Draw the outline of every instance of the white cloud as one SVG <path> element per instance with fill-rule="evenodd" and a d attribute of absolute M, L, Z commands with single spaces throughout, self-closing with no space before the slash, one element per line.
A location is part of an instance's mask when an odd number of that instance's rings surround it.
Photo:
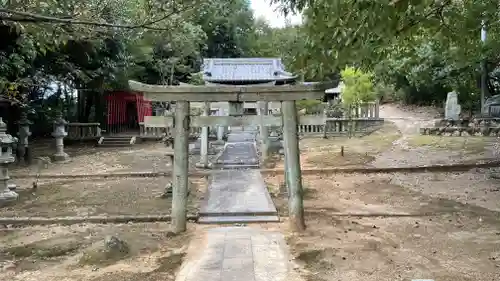
<path fill-rule="evenodd" d="M 277 11 L 277 5 L 270 5 L 270 0 L 251 0 L 251 7 L 254 11 L 254 16 L 257 18 L 263 18 L 273 27 L 281 27 L 285 26 L 285 22 L 286 20 L 284 16 L 281 12 Z M 301 15 L 290 15 L 286 18 L 293 24 L 301 24 Z"/>

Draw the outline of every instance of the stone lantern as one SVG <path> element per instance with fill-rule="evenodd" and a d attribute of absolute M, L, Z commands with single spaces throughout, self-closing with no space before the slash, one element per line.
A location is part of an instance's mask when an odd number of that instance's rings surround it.
<path fill-rule="evenodd" d="M 28 120 L 27 113 L 24 109 L 21 113 L 21 117 L 19 123 L 18 122 L 19 127 L 19 131 L 18 133 L 19 137 L 18 152 L 19 161 L 23 160 L 26 163 L 28 163 L 28 157 L 29 153 L 28 148 L 29 144 L 29 140 L 28 140 L 31 135 L 30 129 L 30 125 L 33 123 Z"/>
<path fill-rule="evenodd" d="M 9 189 L 8 184 L 9 176 L 8 165 L 14 162 L 15 158 L 13 155 L 13 147 L 16 141 L 17 140 L 7 133 L 6 134 L 7 126 L 3 121 L 0 117 L 0 178 L 0 206 L 7 204 L 18 199 L 19 195 L 15 192 Z"/>
<path fill-rule="evenodd" d="M 64 163 L 69 162 L 70 158 L 68 154 L 64 152 L 64 138 L 69 134 L 65 131 L 65 127 L 68 123 L 63 119 L 62 114 L 62 112 L 58 112 L 58 113 L 55 120 L 54 121 L 54 131 L 52 134 L 56 141 L 56 152 L 53 156 L 53 159 L 55 163 Z"/>

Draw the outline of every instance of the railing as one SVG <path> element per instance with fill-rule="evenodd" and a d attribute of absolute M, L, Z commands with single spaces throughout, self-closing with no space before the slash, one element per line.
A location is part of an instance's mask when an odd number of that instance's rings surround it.
<path fill-rule="evenodd" d="M 500 104 L 498 103 L 493 103 L 495 104 L 490 104 L 488 107 L 488 116 L 495 117 L 500 117 Z"/>
<path fill-rule="evenodd" d="M 353 129 L 352 133 L 356 135 L 368 133 L 375 130 L 379 125 L 383 123 L 383 119 L 379 118 L 379 102 L 370 102 L 361 104 L 350 113 L 353 118 L 347 118 L 346 116 L 338 118 L 331 117 L 326 119 L 325 124 L 309 125 L 303 124 L 299 125 L 298 131 L 299 135 L 306 137 L 311 136 L 323 136 L 348 135 L 351 127 Z M 144 122 L 140 122 L 140 137 L 145 138 L 160 138 L 164 136 L 173 136 L 173 127 L 164 127 L 160 124 L 152 124 L 148 127 Z M 201 134 L 201 127 L 190 127 L 190 138 L 198 138 Z M 210 137 L 216 137 L 216 132 L 215 128 L 210 128 Z M 269 128 L 270 132 L 274 131 L 279 133 L 280 128 Z M 315 115 L 320 117 L 323 115 Z"/>
<path fill-rule="evenodd" d="M 326 131 L 326 136 L 347 135 L 350 130 L 350 126 L 352 126 L 354 135 L 363 134 L 374 131 L 379 125 L 383 124 L 383 119 L 377 118 L 354 118 L 350 119 L 346 118 L 326 118 L 326 124 L 310 125 L 305 125 L 303 124 L 299 125 L 298 130 L 299 135 L 307 137 L 325 136 L 325 129 Z M 140 138 L 160 138 L 166 136 L 173 136 L 173 127 L 147 127 L 144 123 L 140 122 Z M 190 127 L 190 138 L 197 139 L 201 134 L 201 127 Z M 209 129 L 210 137 L 216 137 L 216 129 Z M 279 135 L 280 128 L 270 128 L 270 131 L 276 131 Z"/>
<path fill-rule="evenodd" d="M 73 140 L 92 140 L 100 138 L 102 132 L 100 127 L 100 123 L 68 123 L 66 126 L 66 130 L 68 134 L 66 139 Z"/>
<path fill-rule="evenodd" d="M 352 132 L 356 135 L 362 134 L 369 133 L 377 129 L 379 125 L 383 124 L 383 119 L 375 118 L 354 118 L 350 119 L 344 118 L 327 118 L 325 124 L 321 125 L 299 125 L 298 131 L 299 135 L 307 137 L 310 136 L 327 136 L 348 135 L 350 131 L 350 128 L 353 128 Z"/>
<path fill-rule="evenodd" d="M 377 102 L 369 102 L 367 103 L 363 103 L 356 107 L 351 109 L 351 116 L 357 118 L 379 118 L 379 110 L 380 112 L 379 103 Z M 348 117 L 347 111 L 346 113 L 345 111 L 344 116 L 344 117 Z"/>
<path fill-rule="evenodd" d="M 352 133 L 357 136 L 367 134 L 373 132 L 383 124 L 384 120 L 380 118 L 354 118 L 350 119 L 344 118 L 327 118 L 325 124 L 318 124 L 314 125 L 302 124 L 298 125 L 298 134 L 302 137 L 311 137 L 345 136 L 349 134 L 351 126 L 353 130 Z M 269 128 L 269 133 L 281 134 L 281 127 L 274 126 Z"/>
<path fill-rule="evenodd" d="M 164 137 L 168 137 L 173 136 L 173 127 L 149 127 L 145 125 L 143 121 L 139 123 L 140 129 L 140 137 L 143 138 L 149 138 L 156 139 Z M 189 139 L 190 138 L 191 138 L 195 139 L 201 136 L 201 132 L 202 128 L 200 127 L 190 127 Z M 209 132 L 211 136 L 215 136 L 216 133 L 215 130 L 209 130 Z"/>

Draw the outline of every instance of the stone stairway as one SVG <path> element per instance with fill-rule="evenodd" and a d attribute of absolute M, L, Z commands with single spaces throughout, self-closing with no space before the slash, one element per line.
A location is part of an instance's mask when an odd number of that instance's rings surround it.
<path fill-rule="evenodd" d="M 134 136 L 104 136 L 106 137 L 101 137 L 98 141 L 97 145 L 101 147 L 124 147 L 133 146 L 136 142 L 136 137 Z"/>
<path fill-rule="evenodd" d="M 257 222 L 278 222 L 279 218 L 276 208 L 273 203 L 263 178 L 259 171 L 251 168 L 259 168 L 259 159 L 256 147 L 256 131 L 238 131 L 228 135 L 228 139 L 222 152 L 216 161 L 214 167 L 222 170 L 216 171 L 210 179 L 207 195 L 201 206 L 198 223 L 234 223 Z"/>

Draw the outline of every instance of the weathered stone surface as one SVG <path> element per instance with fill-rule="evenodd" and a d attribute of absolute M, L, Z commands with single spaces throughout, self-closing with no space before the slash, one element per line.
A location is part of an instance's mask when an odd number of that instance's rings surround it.
<path fill-rule="evenodd" d="M 206 248 L 202 250 L 202 254 L 194 263 L 185 264 L 179 273 L 176 279 L 178 281 L 209 281 L 213 280 L 222 281 L 238 281 L 242 280 L 263 281 L 279 281 L 286 280 L 288 269 L 288 254 L 283 236 L 279 233 L 273 232 L 264 232 L 257 229 L 245 227 L 224 227 L 209 230 L 207 234 L 207 243 Z"/>
<path fill-rule="evenodd" d="M 223 151 L 216 162 L 221 168 L 230 170 L 221 171 L 213 175 L 210 182 L 205 200 L 202 204 L 199 223 L 221 223 L 252 222 L 279 221 L 276 209 L 272 201 L 260 172 L 255 170 L 243 169 L 241 168 L 256 168 L 259 164 L 255 141 L 255 134 L 242 131 L 234 134 L 231 141 L 226 144 Z M 242 142 L 233 142 L 237 140 L 242 140 Z"/>
<path fill-rule="evenodd" d="M 5 206 L 13 203 L 19 198 L 19 194 L 14 191 L 10 190 L 6 189 L 8 190 L 1 191 L 0 194 L 0 207 L 3 206 Z"/>
<path fill-rule="evenodd" d="M 126 242 L 114 236 L 107 236 L 104 241 L 105 249 L 109 252 L 113 252 L 125 254 L 129 252 L 129 247 Z"/>
<path fill-rule="evenodd" d="M 202 205 L 200 212 L 200 216 L 207 216 L 211 214 L 226 215 L 236 214 L 245 215 L 276 215 L 277 211 L 270 197 L 263 179 L 259 171 L 255 170 L 224 170 L 213 175 L 208 189 L 208 195 Z"/>
<path fill-rule="evenodd" d="M 242 132 L 240 133 L 232 133 L 228 134 L 227 138 L 227 142 L 229 143 L 248 142 L 254 142 L 256 139 L 256 133 L 250 132 Z"/>
<path fill-rule="evenodd" d="M 461 111 L 461 107 L 458 103 L 458 98 L 457 93 L 453 91 L 453 92 L 448 93 L 445 106 L 445 119 L 452 120 L 458 120 L 460 116 Z"/>
<path fill-rule="evenodd" d="M 201 138 L 198 138 L 195 142 L 190 144 L 189 147 L 189 153 L 192 155 L 199 155 L 201 152 Z M 208 151 L 208 155 L 213 155 L 216 153 L 210 142 L 209 141 Z"/>
<path fill-rule="evenodd" d="M 130 251 L 129 245 L 124 241 L 114 236 L 107 236 L 101 244 L 92 247 L 86 250 L 80 258 L 80 264 L 91 265 L 107 265 L 123 259 L 127 257 Z"/>
<path fill-rule="evenodd" d="M 493 127 L 495 128 L 489 127 L 440 127 L 436 128 L 420 128 L 420 134 L 425 135 L 453 136 L 486 136 L 495 137 L 500 136 L 500 127 Z"/>
<path fill-rule="evenodd" d="M 246 165 L 257 165 L 259 162 L 255 142 L 239 142 L 237 143 L 228 143 L 226 144 L 222 153 L 218 158 L 216 162 L 217 164 L 232 165 L 239 165 L 237 164 Z"/>

